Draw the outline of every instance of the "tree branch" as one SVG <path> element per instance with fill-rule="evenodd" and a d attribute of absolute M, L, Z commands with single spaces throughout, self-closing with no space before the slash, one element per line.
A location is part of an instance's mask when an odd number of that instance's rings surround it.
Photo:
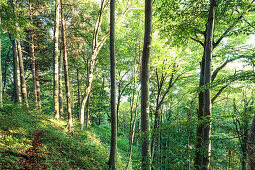
<path fill-rule="evenodd" d="M 196 42 L 197 42 L 204 47 L 204 45 L 201 41 L 191 37 L 192 40 Z"/>
<path fill-rule="evenodd" d="M 246 57 L 247 56 L 240 55 L 242 56 L 238 56 L 238 57 L 226 60 L 223 64 L 214 70 L 211 78 L 211 82 L 213 82 L 215 79 L 219 71 L 225 67 L 228 63 L 238 59 Z"/>

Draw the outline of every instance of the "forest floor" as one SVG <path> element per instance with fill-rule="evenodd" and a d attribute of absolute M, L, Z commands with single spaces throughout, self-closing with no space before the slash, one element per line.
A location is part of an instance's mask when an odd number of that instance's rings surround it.
<path fill-rule="evenodd" d="M 10 104 L 0 109 L 0 169 L 107 169 L 107 163 L 109 155 L 110 137 L 110 129 L 99 126 L 94 126 L 84 130 L 80 130 L 78 125 L 71 134 L 66 128 L 66 121 L 54 119 L 53 114 L 43 114 L 35 110 L 31 111 L 21 106 Z M 127 161 L 128 141 L 127 137 L 120 137 L 118 141 L 117 168 L 123 170 Z"/>

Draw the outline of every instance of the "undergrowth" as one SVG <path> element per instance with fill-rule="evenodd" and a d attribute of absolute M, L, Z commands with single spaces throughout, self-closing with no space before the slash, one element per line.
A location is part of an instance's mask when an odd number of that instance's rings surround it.
<path fill-rule="evenodd" d="M 73 133 L 69 133 L 66 128 L 66 121 L 60 120 L 55 120 L 51 114 L 43 114 L 35 110 L 29 110 L 20 105 L 7 104 L 2 108 L 0 108 L 0 169 L 79 169 L 108 169 L 107 162 L 108 162 L 110 141 L 110 129 L 102 127 L 91 127 L 85 130 L 79 130 L 78 124 Z M 118 142 L 117 169 L 125 169 L 127 160 L 126 160 L 128 148 L 128 139 L 125 137 L 119 137 Z"/>

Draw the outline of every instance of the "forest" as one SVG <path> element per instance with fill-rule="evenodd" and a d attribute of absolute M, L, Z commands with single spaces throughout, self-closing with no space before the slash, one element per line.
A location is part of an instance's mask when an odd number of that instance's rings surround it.
<path fill-rule="evenodd" d="M 211 170 L 255 170 L 255 0 L 86 0 L 0 0 L 0 169 L 107 169 L 180 170 L 184 169 Z"/>

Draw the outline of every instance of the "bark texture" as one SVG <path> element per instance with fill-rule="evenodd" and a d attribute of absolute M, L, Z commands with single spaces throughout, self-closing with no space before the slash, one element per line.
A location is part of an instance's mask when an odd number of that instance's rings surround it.
<path fill-rule="evenodd" d="M 115 54 L 115 0 L 111 0 L 110 3 L 110 64 L 111 84 L 111 138 L 110 155 L 108 164 L 110 169 L 115 169 L 116 158 L 117 142 L 117 121 L 116 102 L 116 78 L 115 74 L 116 74 Z"/>
<path fill-rule="evenodd" d="M 65 83 L 66 95 L 67 108 L 68 116 L 68 127 L 70 132 L 72 129 L 73 124 L 72 117 L 71 107 L 70 94 L 70 86 L 69 82 L 68 67 L 67 51 L 66 48 L 66 41 L 65 26 L 65 22 L 63 8 L 63 0 L 61 0 L 61 12 L 62 30 L 62 34 L 63 52 L 64 70 Z"/>
<path fill-rule="evenodd" d="M 20 76 L 19 78 L 20 73 L 19 68 L 19 64 L 17 63 L 19 63 L 18 59 L 17 46 L 15 38 L 14 40 L 11 39 L 11 35 L 10 37 L 11 43 L 12 43 L 13 59 L 13 68 L 14 72 L 13 76 L 14 82 L 14 91 L 13 89 L 14 102 L 16 103 L 21 101 L 20 90 Z"/>
<path fill-rule="evenodd" d="M 59 20 L 60 4 L 60 0 L 55 0 L 55 17 L 54 34 L 54 67 L 53 84 L 53 103 L 55 118 L 59 119 L 58 118 L 60 117 L 59 112 L 59 58 L 58 60 L 59 52 L 58 46 L 59 32 Z"/>
<path fill-rule="evenodd" d="M 249 139 L 248 144 L 248 170 L 255 170 L 255 115 L 254 115 L 251 128 L 250 131 Z"/>
<path fill-rule="evenodd" d="M 1 37 L 0 39 L 0 107 L 4 106 L 3 105 L 3 101 L 2 97 L 3 91 L 3 85 L 2 76 L 2 72 L 1 57 L 2 57 L 1 54 Z M 0 18 L 0 26 L 1 24 L 1 16 Z"/>
<path fill-rule="evenodd" d="M 26 86 L 25 75 L 23 61 L 21 44 L 18 40 L 17 42 L 17 46 L 19 61 L 20 74 L 21 86 L 21 90 L 22 98 L 26 106 L 28 107 L 27 92 Z"/>
<path fill-rule="evenodd" d="M 150 0 L 146 0 L 145 3 L 145 25 L 144 40 L 144 44 L 142 57 L 141 88 L 141 124 L 142 140 L 142 144 L 141 148 L 142 152 L 142 169 L 145 170 L 151 169 L 150 165 L 151 161 L 150 148 L 150 130 L 149 109 L 149 61 L 150 59 L 151 37 L 152 13 L 152 1 Z"/>
<path fill-rule="evenodd" d="M 209 169 L 210 164 L 211 144 L 210 138 L 211 128 L 211 91 L 210 87 L 211 79 L 211 63 L 213 47 L 213 35 L 215 18 L 216 6 L 216 0 L 211 0 L 210 4 L 210 8 L 209 12 L 207 30 L 206 34 L 205 55 L 205 62 L 204 79 L 204 83 L 206 88 L 204 92 L 204 115 L 203 142 L 203 147 L 202 164 L 201 168 L 204 169 Z"/>

